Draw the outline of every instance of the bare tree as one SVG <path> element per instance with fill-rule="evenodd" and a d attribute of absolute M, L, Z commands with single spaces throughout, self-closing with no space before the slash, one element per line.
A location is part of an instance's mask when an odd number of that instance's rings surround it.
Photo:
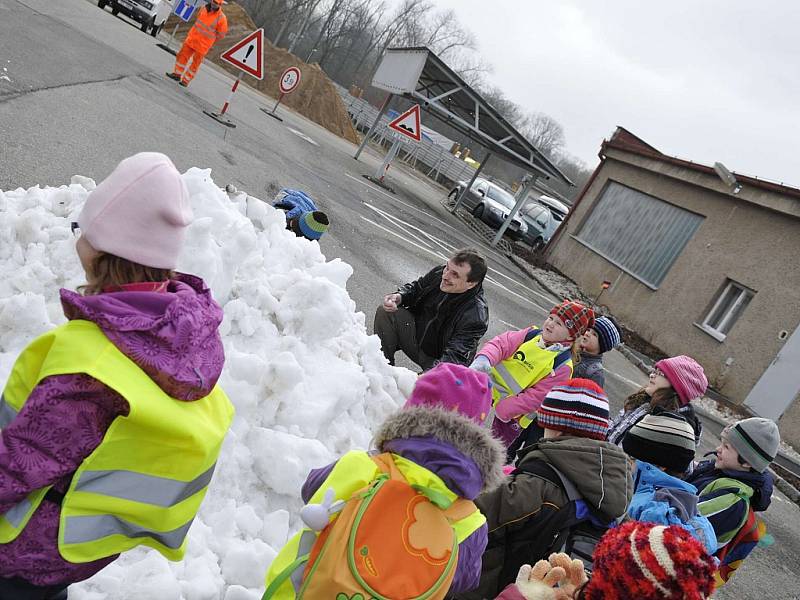
<path fill-rule="evenodd" d="M 563 149 L 565 142 L 563 127 L 554 119 L 548 115 L 540 112 L 531 112 L 526 116 L 524 120 L 519 126 L 520 130 L 532 144 L 548 157 L 554 156 Z"/>

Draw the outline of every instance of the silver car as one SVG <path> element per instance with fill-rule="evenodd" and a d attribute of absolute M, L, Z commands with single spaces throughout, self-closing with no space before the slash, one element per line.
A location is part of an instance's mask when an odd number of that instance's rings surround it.
<path fill-rule="evenodd" d="M 495 184 L 481 178 L 477 178 L 472 187 L 465 195 L 462 205 L 476 217 L 495 229 L 499 229 L 515 205 L 516 200 L 511 194 Z M 528 227 L 518 214 L 516 215 L 505 232 L 509 237 L 516 240 L 521 239 L 527 232 Z M 461 192 L 467 187 L 468 182 L 459 181 L 449 194 L 450 199 L 456 200 Z"/>

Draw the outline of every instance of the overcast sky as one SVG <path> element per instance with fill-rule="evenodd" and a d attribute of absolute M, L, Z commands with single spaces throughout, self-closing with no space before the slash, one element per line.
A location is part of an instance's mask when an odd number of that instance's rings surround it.
<path fill-rule="evenodd" d="M 489 78 L 519 105 L 551 115 L 564 126 L 568 151 L 595 167 L 601 141 L 610 135 L 617 125 L 622 125 L 664 153 L 707 164 L 721 161 L 731 170 L 800 186 L 800 0 L 669 0 L 665 1 L 539 0 L 434 0 L 438 7 L 454 8 L 461 22 L 477 36 L 480 54 L 495 67 Z"/>

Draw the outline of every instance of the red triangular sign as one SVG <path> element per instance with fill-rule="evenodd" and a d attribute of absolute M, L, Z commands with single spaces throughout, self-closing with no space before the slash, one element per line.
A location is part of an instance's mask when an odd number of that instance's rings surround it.
<path fill-rule="evenodd" d="M 414 106 L 389 123 L 388 127 L 393 130 L 406 136 L 416 141 L 421 141 L 421 129 L 420 108 L 419 104 Z"/>
<path fill-rule="evenodd" d="M 263 55 L 264 39 L 264 29 L 258 29 L 237 43 L 232 47 L 221 55 L 222 59 L 236 67 L 259 79 L 263 79 L 264 73 Z"/>

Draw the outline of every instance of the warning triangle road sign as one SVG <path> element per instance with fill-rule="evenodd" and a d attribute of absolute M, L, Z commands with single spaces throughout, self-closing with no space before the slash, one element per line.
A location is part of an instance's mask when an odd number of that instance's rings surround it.
<path fill-rule="evenodd" d="M 221 58 L 234 66 L 259 79 L 263 79 L 264 73 L 263 55 L 264 39 L 264 29 L 258 29 L 240 41 L 221 55 Z"/>
<path fill-rule="evenodd" d="M 415 105 L 388 124 L 388 127 L 395 131 L 404 135 L 416 141 L 421 141 L 420 105 Z"/>

